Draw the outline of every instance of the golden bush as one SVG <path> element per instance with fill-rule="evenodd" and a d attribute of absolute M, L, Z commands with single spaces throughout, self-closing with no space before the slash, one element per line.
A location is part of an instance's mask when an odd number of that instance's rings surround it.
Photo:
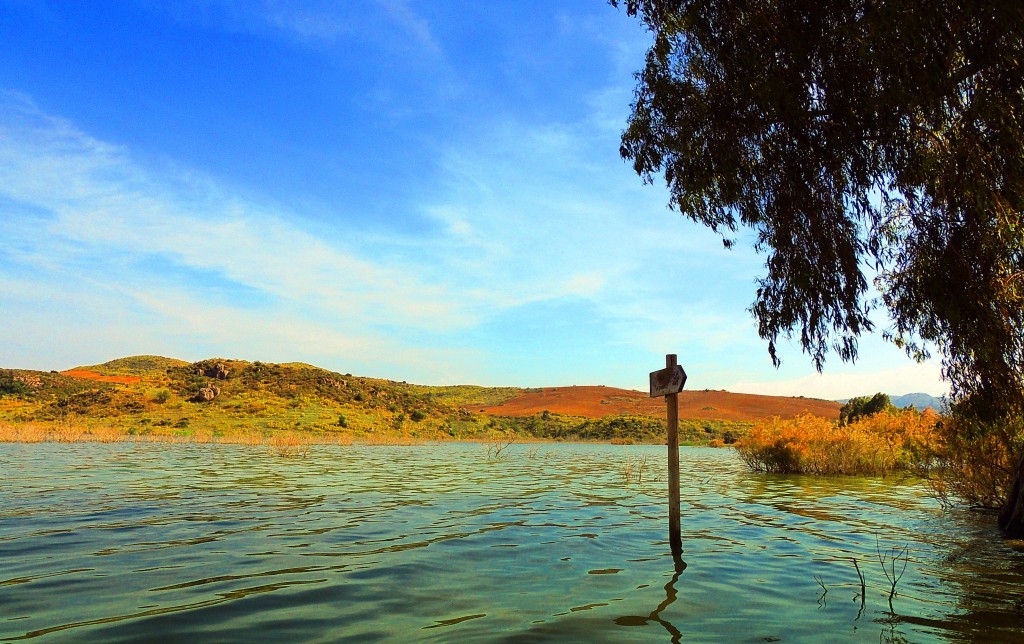
<path fill-rule="evenodd" d="M 994 426 L 980 426 L 973 422 L 945 417 L 937 428 L 939 440 L 932 450 L 932 459 L 924 473 L 938 499 L 947 505 L 957 502 L 981 508 L 998 509 L 1005 503 L 1012 484 L 1014 469 L 1024 451 L 1024 419 L 1008 420 Z"/>
<path fill-rule="evenodd" d="M 922 413 L 909 409 L 894 413 L 884 412 L 841 426 L 834 422 L 817 416 L 805 415 L 791 419 L 771 418 L 758 422 L 747 436 L 736 444 L 738 453 L 747 465 L 757 471 L 784 473 L 871 475 L 885 475 L 900 471 L 912 471 L 929 459 L 938 440 L 935 427 L 940 417 L 930 410 Z"/>

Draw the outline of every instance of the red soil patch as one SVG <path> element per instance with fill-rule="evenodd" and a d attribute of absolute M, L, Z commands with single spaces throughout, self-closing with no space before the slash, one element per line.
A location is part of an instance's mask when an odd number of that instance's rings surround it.
<path fill-rule="evenodd" d="M 497 416 L 530 416 L 546 410 L 552 413 L 597 418 L 612 415 L 640 415 L 666 418 L 666 406 L 663 398 L 651 398 L 644 392 L 600 386 L 576 386 L 551 388 L 525 393 L 502 404 L 488 407 L 466 407 L 471 410 Z M 679 394 L 679 417 L 685 419 L 751 421 L 774 416 L 789 418 L 804 414 L 810 414 L 831 419 L 838 419 L 841 403 L 814 399 L 730 393 L 723 391 L 684 391 Z"/>
<path fill-rule="evenodd" d="M 76 378 L 105 382 L 125 384 L 132 384 L 141 381 L 142 377 L 128 376 L 113 376 L 103 375 L 93 371 L 76 369 L 59 372 L 63 375 Z"/>

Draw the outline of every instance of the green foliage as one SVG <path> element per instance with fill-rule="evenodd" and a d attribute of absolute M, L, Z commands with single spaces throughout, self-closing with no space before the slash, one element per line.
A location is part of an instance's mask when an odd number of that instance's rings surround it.
<path fill-rule="evenodd" d="M 90 389 L 103 388 L 109 386 L 104 383 L 98 383 L 71 378 L 55 372 L 48 372 L 21 370 L 0 370 L 0 396 L 7 395 L 16 395 L 28 406 L 43 404 Z"/>
<path fill-rule="evenodd" d="M 187 365 L 186 361 L 159 356 L 144 355 L 140 356 L 133 356 L 112 360 L 99 365 L 77 367 L 77 369 L 90 370 L 105 375 L 114 375 L 144 377 L 150 377 L 164 373 L 169 369 Z"/>
<path fill-rule="evenodd" d="M 484 387 L 469 385 L 458 385 L 445 387 L 428 387 L 424 388 L 426 392 L 432 394 L 438 401 L 455 406 L 484 407 L 499 405 L 520 395 L 526 391 L 532 391 L 509 387 Z"/>
<path fill-rule="evenodd" d="M 595 419 L 557 414 L 546 412 L 524 417 L 491 417 L 487 429 L 507 434 L 512 433 L 520 436 L 561 441 L 583 441 L 664 443 L 667 435 L 666 420 L 645 416 L 615 415 Z M 753 423 L 745 422 L 679 419 L 679 436 L 682 443 L 704 444 L 716 438 L 722 440 L 728 431 L 735 436 L 745 435 Z"/>
<path fill-rule="evenodd" d="M 856 397 L 849 400 L 840 410 L 840 416 L 839 420 L 840 424 L 847 424 L 852 423 L 860 419 L 884 412 L 892 413 L 897 410 L 891 403 L 888 395 L 883 393 L 877 393 L 872 396 Z"/>
<path fill-rule="evenodd" d="M 865 266 L 880 274 L 876 283 L 895 324 L 890 338 L 921 360 L 932 344 L 940 350 L 955 400 L 970 401 L 978 418 L 1019 416 L 1024 409 L 1024 141 L 1024 5 L 1018 2 L 924 3 L 917 0 L 871 3 L 856 0 L 737 3 L 731 0 L 612 0 L 643 20 L 655 37 L 641 72 L 621 152 L 647 182 L 662 172 L 671 194 L 671 205 L 688 217 L 721 233 L 727 246 L 740 228 L 753 230 L 756 248 L 769 256 L 752 309 L 775 362 L 777 339 L 795 334 L 820 370 L 831 347 L 846 361 L 856 358 L 858 335 L 872 328 Z"/>
<path fill-rule="evenodd" d="M 18 379 L 13 371 L 8 370 L 0 371 L 0 396 L 9 395 L 22 395 L 28 393 L 29 389 L 22 381 Z"/>

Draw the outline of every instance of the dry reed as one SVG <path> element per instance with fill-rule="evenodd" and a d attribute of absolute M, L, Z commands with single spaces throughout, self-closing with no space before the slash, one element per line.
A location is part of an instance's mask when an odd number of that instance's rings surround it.
<path fill-rule="evenodd" d="M 72 419 L 64 419 L 54 422 L 30 422 L 20 423 L 0 422 L 0 442 L 35 443 L 51 442 L 64 443 L 111 442 L 149 442 L 172 443 L 227 444 L 266 446 L 273 452 L 285 455 L 305 455 L 310 445 L 316 444 L 337 445 L 352 445 L 355 439 L 349 434 L 332 433 L 318 434 L 299 432 L 236 431 L 221 433 L 208 429 L 197 429 L 184 433 L 157 433 L 152 431 L 141 433 L 114 427 L 82 424 Z"/>
<path fill-rule="evenodd" d="M 899 471 L 912 471 L 929 458 L 938 440 L 936 427 L 939 417 L 933 412 L 919 413 L 912 409 L 894 413 L 881 413 L 850 424 L 841 426 L 821 417 L 806 415 L 791 419 L 770 418 L 755 425 L 747 437 L 737 444 L 739 455 L 750 468 L 759 471 L 782 473 L 800 473 L 830 475 L 886 475 Z"/>

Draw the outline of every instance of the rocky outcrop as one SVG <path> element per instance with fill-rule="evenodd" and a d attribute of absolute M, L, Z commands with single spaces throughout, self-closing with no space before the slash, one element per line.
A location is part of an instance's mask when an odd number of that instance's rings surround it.
<path fill-rule="evenodd" d="M 334 389 L 342 390 L 347 389 L 347 384 L 343 381 L 338 380 L 330 377 L 321 377 L 318 382 L 322 385 Z"/>
<path fill-rule="evenodd" d="M 216 398 L 220 393 L 220 388 L 212 383 L 210 383 L 199 389 L 197 393 L 189 400 L 192 402 L 209 402 Z"/>
<path fill-rule="evenodd" d="M 195 365 L 197 375 L 205 376 L 205 377 L 223 380 L 227 378 L 230 372 L 224 363 L 219 362 L 215 363 L 207 362 L 200 362 Z"/>
<path fill-rule="evenodd" d="M 13 379 L 22 383 L 28 387 L 33 388 L 41 388 L 44 384 L 42 380 L 37 376 L 29 374 L 22 374 L 20 375 L 15 375 Z"/>

